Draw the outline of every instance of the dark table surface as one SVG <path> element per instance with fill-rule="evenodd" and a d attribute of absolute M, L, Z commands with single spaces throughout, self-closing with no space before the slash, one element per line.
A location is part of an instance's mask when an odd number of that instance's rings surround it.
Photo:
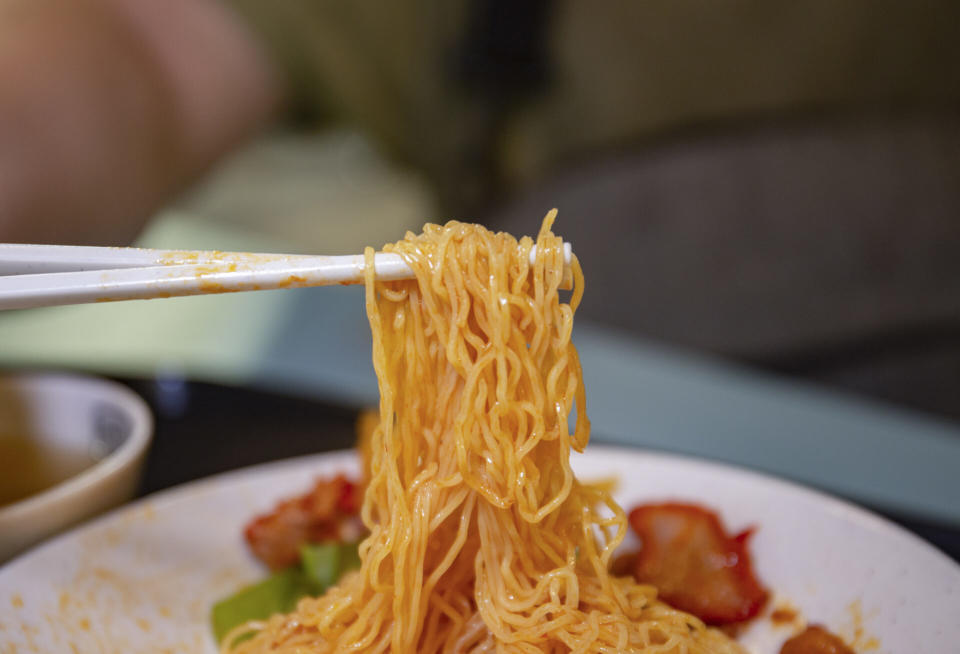
<path fill-rule="evenodd" d="M 257 390 L 175 380 L 170 381 L 121 380 L 142 395 L 150 405 L 156 418 L 156 433 L 140 489 L 140 496 L 193 480 L 229 470 L 274 460 L 352 447 L 354 443 L 354 428 L 359 408 L 334 405 L 315 400 Z M 914 516 L 893 514 L 878 507 L 866 507 L 903 526 L 934 545 L 960 562 L 960 527 L 918 519 Z M 602 442 L 602 434 L 594 434 L 594 441 Z"/>

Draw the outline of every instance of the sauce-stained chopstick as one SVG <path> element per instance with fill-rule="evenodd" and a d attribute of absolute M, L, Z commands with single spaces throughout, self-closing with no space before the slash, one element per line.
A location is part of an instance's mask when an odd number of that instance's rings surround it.
<path fill-rule="evenodd" d="M 0 310 L 100 302 L 343 284 L 363 283 L 365 263 L 363 255 L 320 256 L 203 251 L 183 251 L 116 248 L 0 244 Z M 374 262 L 376 279 L 387 281 L 412 278 L 412 271 L 398 254 L 376 253 Z M 568 265 L 572 256 L 569 243 L 564 245 L 565 259 Z"/>

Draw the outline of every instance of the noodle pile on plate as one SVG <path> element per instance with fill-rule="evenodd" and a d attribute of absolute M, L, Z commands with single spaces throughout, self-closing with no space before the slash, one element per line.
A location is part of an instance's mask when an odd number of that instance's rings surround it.
<path fill-rule="evenodd" d="M 378 282 L 373 279 L 372 250 L 367 250 L 366 306 L 373 336 L 373 360 L 380 387 L 380 420 L 366 448 L 367 487 L 361 516 L 371 532 L 360 548 L 362 566 L 321 597 L 302 599 L 293 613 L 236 629 L 222 650 L 236 654 L 356 652 L 656 652 L 661 653 L 742 652 L 731 639 L 657 600 L 655 589 L 608 573 L 611 555 L 626 533 L 625 513 L 604 490 L 577 482 L 569 464 L 570 449 L 582 451 L 589 438 L 579 361 L 571 340 L 574 311 L 582 296 L 583 281 L 578 262 L 573 261 L 574 290 L 568 304 L 560 300 L 564 274 L 562 241 L 550 232 L 555 212 L 544 219 L 533 265 L 529 255 L 534 242 L 468 224 L 431 225 L 384 250 L 401 254 L 416 273 L 416 281 Z M 576 426 L 571 434 L 568 418 L 576 403 Z"/>

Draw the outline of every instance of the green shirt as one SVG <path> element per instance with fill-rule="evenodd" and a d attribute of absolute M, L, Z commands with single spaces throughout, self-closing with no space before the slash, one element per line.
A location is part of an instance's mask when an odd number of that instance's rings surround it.
<path fill-rule="evenodd" d="M 509 185 L 536 179 L 551 167 L 589 153 L 681 129 L 738 120 L 813 111 L 958 105 L 960 90 L 960 4 L 949 0 L 811 0 L 800 2 L 685 0 L 552 3 L 544 21 L 545 82 L 529 94 L 516 94 L 507 102 L 468 89 L 453 73 L 457 53 L 477 24 L 475 10 L 498 3 L 471 3 L 460 0 L 353 1 L 295 0 L 230 0 L 264 40 L 289 81 L 291 115 L 310 122 L 345 121 L 366 129 L 391 153 L 424 169 L 447 195 L 470 194 L 471 173 L 480 167 Z"/>

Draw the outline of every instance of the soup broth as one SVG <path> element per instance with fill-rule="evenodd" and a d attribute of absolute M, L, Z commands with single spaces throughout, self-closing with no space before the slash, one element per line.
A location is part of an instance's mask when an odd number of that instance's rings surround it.
<path fill-rule="evenodd" d="M 61 444 L 46 443 L 41 440 L 20 435 L 8 435 L 0 434 L 0 507 L 7 505 L 48 489 L 78 474 L 95 463 L 97 459 L 84 448 L 72 450 L 64 448 Z"/>

